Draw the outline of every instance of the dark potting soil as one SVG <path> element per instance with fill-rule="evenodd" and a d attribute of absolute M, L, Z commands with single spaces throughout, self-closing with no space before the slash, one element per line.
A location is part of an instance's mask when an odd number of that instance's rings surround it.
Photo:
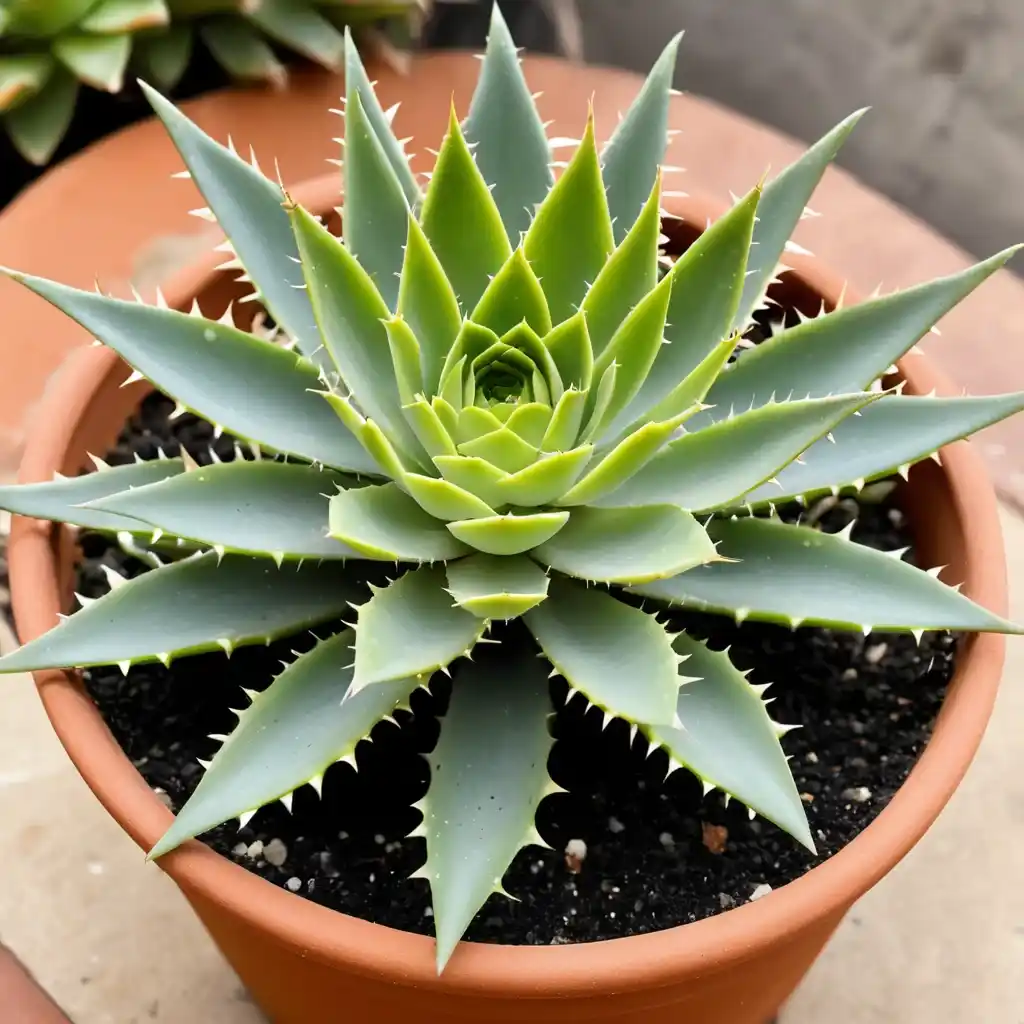
<path fill-rule="evenodd" d="M 515 944 L 567 943 L 636 934 L 694 921 L 748 900 L 759 885 L 783 886 L 846 845 L 876 816 L 903 782 L 928 738 L 954 664 L 955 637 L 930 633 L 918 647 L 911 635 L 849 634 L 809 628 L 786 629 L 686 613 L 676 619 L 719 649 L 729 645 L 737 666 L 752 669 L 751 681 L 773 683 L 775 720 L 804 725 L 783 739 L 819 850 L 813 857 L 782 831 L 736 804 L 726 807 L 719 792 L 702 800 L 700 784 L 683 769 L 665 779 L 666 755 L 648 756 L 640 738 L 630 748 L 626 723 L 616 720 L 602 733 L 599 714 L 583 715 L 579 699 L 557 713 L 550 772 L 570 793 L 547 797 L 539 811 L 537 827 L 554 851 L 531 847 L 518 853 L 504 884 L 521 902 L 492 897 L 468 930 L 470 939 Z M 410 805 L 427 790 L 427 766 L 420 753 L 430 750 L 437 737 L 436 713 L 444 709 L 447 682 L 413 696 L 414 715 L 399 714 L 399 727 L 383 722 L 357 751 L 359 771 L 338 763 L 327 771 L 321 801 L 307 785 L 296 792 L 291 814 L 278 803 L 263 810 L 240 832 L 235 821 L 205 834 L 202 841 L 248 869 L 317 903 L 371 921 L 429 935 L 433 932 L 427 884 L 406 879 L 425 857 L 423 839 L 402 839 L 420 820 Z M 91 669 L 85 676 L 89 690 L 116 737 L 145 778 L 173 809 L 180 808 L 202 776 L 196 758 L 210 759 L 217 747 L 207 734 L 228 733 L 236 721 L 227 708 L 246 706 L 240 687 L 264 689 L 291 648 L 309 646 L 309 638 L 237 650 L 230 660 L 220 653 L 131 668 L 126 678 L 116 667 Z M 208 462 L 213 428 L 189 415 L 169 422 L 170 401 L 151 395 L 107 459 L 115 464 L 156 456 L 158 444 L 174 455 L 182 443 L 200 463 Z M 901 512 L 890 502 L 860 506 L 848 499 L 831 505 L 819 521 L 832 532 L 857 515 L 853 539 L 887 551 L 910 543 Z M 101 563 L 133 576 L 144 569 L 105 537 L 85 534 L 78 589 L 88 597 L 106 593 Z M 577 873 L 570 869 L 564 850 L 573 839 L 585 841 L 587 854 Z M 225 436 L 212 443 L 222 459 L 232 458 L 232 441 Z M 564 682 L 551 682 L 556 706 L 563 706 Z"/>

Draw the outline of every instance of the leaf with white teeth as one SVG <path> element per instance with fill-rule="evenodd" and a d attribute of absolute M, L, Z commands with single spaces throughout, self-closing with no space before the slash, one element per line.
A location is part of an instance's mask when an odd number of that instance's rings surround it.
<path fill-rule="evenodd" d="M 306 291 L 294 287 L 303 283 L 302 269 L 297 262 L 298 252 L 287 214 L 282 207 L 284 195 L 281 189 L 235 154 L 209 137 L 165 98 L 144 83 L 140 83 L 153 109 L 163 122 L 197 186 L 213 209 L 218 223 L 230 239 L 234 252 L 257 285 L 265 303 L 281 326 L 294 338 L 305 355 L 314 358 L 322 343 Z"/>
<path fill-rule="evenodd" d="M 369 686 L 408 676 L 415 676 L 425 683 L 435 671 L 445 670 L 452 661 L 470 653 L 483 633 L 487 623 L 470 612 L 452 604 L 445 590 L 446 577 L 443 567 L 422 566 L 408 572 L 384 588 L 373 588 L 373 597 L 360 607 L 355 648 L 355 672 L 352 683 L 352 692 L 357 693 Z"/>
<path fill-rule="evenodd" d="M 1024 392 L 989 396 L 946 398 L 887 395 L 836 426 L 832 431 L 832 440 L 823 437 L 803 453 L 800 463 L 794 462 L 777 473 L 778 484 L 764 485 L 750 491 L 736 504 L 762 505 L 772 502 L 778 503 L 802 496 L 811 496 L 851 486 L 862 487 L 865 482 L 892 474 L 931 455 L 939 449 L 1024 409 Z"/>
<path fill-rule="evenodd" d="M 83 608 L 43 635 L 0 659 L 0 672 L 32 671 L 45 668 L 157 661 L 163 651 L 175 657 L 218 649 L 223 638 L 237 646 L 267 641 L 334 619 L 348 610 L 349 603 L 367 599 L 367 588 L 352 571 L 337 563 L 278 567 L 271 561 L 230 555 L 221 561 L 212 552 L 147 572 Z"/>
<path fill-rule="evenodd" d="M 466 141 L 472 146 L 476 163 L 487 183 L 494 186 L 493 195 L 511 244 L 518 245 L 521 234 L 528 229 L 533 209 L 544 199 L 554 180 L 549 165 L 551 155 L 543 127 L 522 72 L 514 44 L 499 7 L 496 2 L 493 6 L 487 44 L 487 53 L 464 126 Z"/>
<path fill-rule="evenodd" d="M 785 624 L 799 623 L 856 630 L 866 626 L 882 631 L 961 630 L 1021 633 L 1024 629 L 995 615 L 913 565 L 838 536 L 777 521 L 749 518 L 714 520 L 707 529 L 723 560 L 674 577 L 628 588 L 635 593 L 687 607 L 731 615 L 741 607 L 748 618 Z"/>
<path fill-rule="evenodd" d="M 802 216 L 811 196 L 832 160 L 865 111 L 861 110 L 843 120 L 797 160 L 765 186 L 759 206 L 747 276 L 744 283 L 742 296 L 732 323 L 732 329 L 742 333 L 750 322 L 753 313 L 760 305 L 789 239 Z"/>
<path fill-rule="evenodd" d="M 733 502 L 789 464 L 809 446 L 850 415 L 879 396 L 859 393 L 820 399 L 780 403 L 762 407 L 684 435 L 671 442 L 620 487 L 594 502 L 601 507 L 635 506 L 662 503 L 675 504 L 692 511 L 713 510 Z"/>
<path fill-rule="evenodd" d="M 9 270 L 8 274 L 68 314 L 181 404 L 238 435 L 270 448 L 353 472 L 376 474 L 380 471 L 351 434 L 338 421 L 328 405 L 314 392 L 321 387 L 314 365 L 273 344 L 236 329 L 179 312 L 149 307 L 76 289 Z"/>
<path fill-rule="evenodd" d="M 550 580 L 547 600 L 527 612 L 523 619 L 549 661 L 571 687 L 584 693 L 591 702 L 633 722 L 670 724 L 674 721 L 678 685 L 677 658 L 671 647 L 671 637 L 652 616 L 623 603 L 605 591 L 558 577 Z"/>
<path fill-rule="evenodd" d="M 478 909 L 492 892 L 504 893 L 501 879 L 520 847 L 541 841 L 534 826 L 534 815 L 544 795 L 557 790 L 547 773 L 547 760 L 553 742 L 547 726 L 552 711 L 544 663 L 520 648 L 513 654 L 497 647 L 476 662 L 460 664 L 453 677 L 452 695 L 435 750 L 429 756 L 432 779 L 423 806 L 423 826 L 415 831 L 426 838 L 427 860 L 414 877 L 429 879 L 437 934 L 436 960 L 439 973 Z"/>
<path fill-rule="evenodd" d="M 136 487 L 150 485 L 180 474 L 184 467 L 181 458 L 159 459 L 117 467 L 109 467 L 104 471 L 42 483 L 0 486 L 0 508 L 15 514 L 60 522 L 103 531 L 125 531 L 151 534 L 151 528 L 141 528 L 138 523 L 111 512 L 101 512 L 79 506 Z"/>
<path fill-rule="evenodd" d="M 355 486 L 353 478 L 327 470 L 317 470 L 305 465 L 266 461 L 254 462 L 238 461 L 194 470 L 165 481 L 124 491 L 89 502 L 88 508 L 136 519 L 172 535 L 231 552 L 273 556 L 280 559 L 339 559 L 367 557 L 327 535 L 329 500 L 335 492 Z"/>
<path fill-rule="evenodd" d="M 602 171 L 617 244 L 621 241 L 632 226 L 652 187 L 662 165 L 666 149 L 670 95 L 679 44 L 682 37 L 681 31 L 671 39 L 652 68 L 642 88 L 601 153 Z"/>
<path fill-rule="evenodd" d="M 421 683 L 415 679 L 399 679 L 356 694 L 351 693 L 353 631 L 345 630 L 324 641 L 286 667 L 242 714 L 234 731 L 225 738 L 199 784 L 170 827 L 148 854 L 151 859 L 164 855 L 185 841 L 228 820 L 288 796 L 301 785 L 321 782 L 323 774 L 332 763 L 353 756 L 357 745 L 382 720 L 389 717 Z"/>
<path fill-rule="evenodd" d="M 886 296 L 869 300 L 799 324 L 746 351 L 714 384 L 706 399 L 713 408 L 694 422 L 718 420 L 731 408 L 743 409 L 791 397 L 819 397 L 865 388 L 929 331 L 930 327 L 1008 261 L 1020 247 L 1010 248 L 962 272 Z"/>
<path fill-rule="evenodd" d="M 673 641 L 674 650 L 685 659 L 679 668 L 686 678 L 678 693 L 677 712 L 681 727 L 648 726 L 642 729 L 652 745 L 664 747 L 671 760 L 693 771 L 708 787 L 719 788 L 791 834 L 813 853 L 815 848 L 802 802 L 779 741 L 779 726 L 771 720 L 761 695 L 732 664 L 727 653 L 713 651 L 682 633 Z"/>

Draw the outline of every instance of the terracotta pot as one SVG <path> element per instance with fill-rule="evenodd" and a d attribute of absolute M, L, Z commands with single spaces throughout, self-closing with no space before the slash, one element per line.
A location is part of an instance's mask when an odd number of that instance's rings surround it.
<path fill-rule="evenodd" d="M 797 985 L 851 904 L 887 873 L 920 839 L 955 789 L 975 752 L 993 704 L 1003 660 L 1003 637 L 980 634 L 962 644 L 955 676 L 931 741 L 906 782 L 879 817 L 838 855 L 760 900 L 704 921 L 637 937 L 558 947 L 459 946 L 442 978 L 435 975 L 432 940 L 343 916 L 282 890 L 193 841 L 158 862 L 175 880 L 258 1002 L 277 1024 L 429 1021 L 438 1024 L 487 1021 L 648 1023 L 654 1013 L 690 1024 L 764 1024 Z M 1001 615 L 1006 609 L 1004 558 L 995 499 L 980 462 L 965 442 L 944 449 L 941 467 L 929 461 L 913 469 L 903 503 L 925 564 L 947 564 L 949 578 L 964 582 L 965 593 Z M 86 464 L 85 452 L 104 452 L 147 389 L 143 383 L 119 389 L 127 370 L 111 351 L 91 347 L 76 354 L 48 398 L 28 446 L 21 474 L 24 481 L 48 480 L 55 470 L 74 473 Z M 103 804 L 139 845 L 148 849 L 168 826 L 172 817 L 125 756 L 75 676 L 48 670 L 36 675 L 39 691 L 54 727 L 80 772 Z M 10 552 L 15 616 L 22 640 L 28 641 L 54 625 L 73 573 L 69 545 L 46 523 L 16 519 Z M 178 277 L 169 299 L 182 309 L 197 295 L 207 315 L 217 315 L 236 292 L 233 283 L 206 263 Z M 815 310 L 820 298 L 836 300 L 842 284 L 813 262 L 801 259 L 777 298 Z M 911 356 L 900 367 L 911 394 L 945 390 L 945 383 L 921 356 Z M 336 201 L 334 177 L 298 189 L 297 198 L 315 212 L 328 212 Z M 688 224 L 702 225 L 721 210 L 693 197 L 676 207 Z M 670 221 L 668 231 L 697 233 Z"/>
<path fill-rule="evenodd" d="M 57 1006 L 39 986 L 31 975 L 10 950 L 0 944 L 0 991 L 3 995 L 3 1024 L 72 1024 Z"/>

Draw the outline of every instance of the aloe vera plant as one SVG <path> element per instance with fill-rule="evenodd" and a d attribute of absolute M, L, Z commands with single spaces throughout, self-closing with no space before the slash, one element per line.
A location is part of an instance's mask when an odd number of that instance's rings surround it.
<path fill-rule="evenodd" d="M 435 915 L 439 970 L 521 846 L 541 842 L 533 815 L 554 784 L 548 775 L 550 676 L 560 676 L 605 719 L 620 718 L 681 766 L 814 847 L 780 739 L 790 725 L 771 720 L 763 694 L 721 653 L 665 625 L 669 608 L 700 609 L 735 618 L 845 630 L 1018 630 L 908 561 L 773 516 L 774 503 L 860 489 L 1023 407 L 1024 395 L 953 399 L 909 396 L 875 384 L 944 314 L 1008 260 L 1011 250 L 947 278 L 805 320 L 753 348 L 739 347 L 817 182 L 859 115 L 842 122 L 792 166 L 740 199 L 677 259 L 662 254 L 662 164 L 677 38 L 669 44 L 610 140 L 599 148 L 591 118 L 561 175 L 504 22 L 496 8 L 478 84 L 464 122 L 453 111 L 428 186 L 413 172 L 348 38 L 341 239 L 258 170 L 204 134 L 151 88 L 146 91 L 230 241 L 226 248 L 282 331 L 276 340 L 254 336 L 221 319 L 106 297 L 15 272 L 11 275 L 73 317 L 164 393 L 250 445 L 254 457 L 203 467 L 172 457 L 0 491 L 0 506 L 23 514 L 121 534 L 157 567 L 127 582 L 111 573 L 111 591 L 0 661 L 0 671 L 147 662 L 265 641 L 345 618 L 348 623 L 291 663 L 251 702 L 151 857 L 215 826 L 320 783 L 333 762 L 358 765 L 357 744 L 440 671 L 453 677 L 419 827 Z"/>
<path fill-rule="evenodd" d="M 232 78 L 282 85 L 288 73 L 276 50 L 291 51 L 331 69 L 340 69 L 344 52 L 343 26 L 369 30 L 380 22 L 392 35 L 410 36 L 425 5 L 418 0 L 0 0 L 0 118 L 19 153 L 32 163 L 47 164 L 71 123 L 80 86 L 119 93 L 130 65 L 166 91 L 174 87 L 185 73 L 197 44 L 204 46 Z"/>

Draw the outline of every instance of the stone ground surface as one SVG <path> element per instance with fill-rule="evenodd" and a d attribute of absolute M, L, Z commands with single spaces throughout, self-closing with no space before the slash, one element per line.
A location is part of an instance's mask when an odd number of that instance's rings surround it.
<path fill-rule="evenodd" d="M 77 1024 L 194 1024 L 258 1024 L 262 1019 L 170 881 L 143 857 L 92 797 L 53 736 L 28 676 L 4 679 L 0 720 L 0 939 L 15 951 Z M 855 908 L 782 1017 L 785 1024 L 1024 1024 L 1024 887 L 1018 885 L 1024 836 L 1024 750 L 1019 741 L 1024 715 L 1024 640 L 1010 640 L 1003 690 L 979 757 L 940 821 L 907 860 Z M 1024 522 L 1009 513 L 1004 514 L 1015 619 L 1024 619 Z M 0 637 L 0 648 L 13 643 L 10 633 Z"/>

